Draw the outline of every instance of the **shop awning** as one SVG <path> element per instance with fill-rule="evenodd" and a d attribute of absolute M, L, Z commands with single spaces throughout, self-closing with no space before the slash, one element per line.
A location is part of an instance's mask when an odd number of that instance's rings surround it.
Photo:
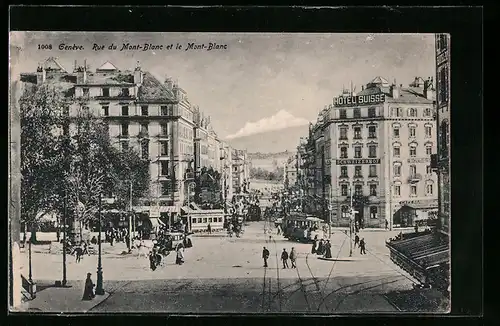
<path fill-rule="evenodd" d="M 182 206 L 184 207 L 181 207 L 181 212 L 187 213 L 186 214 L 190 212 L 192 210 L 188 207 L 186 206 Z"/>
<path fill-rule="evenodd" d="M 179 207 L 177 206 L 160 206 L 160 212 L 175 213 L 179 212 Z"/>
<path fill-rule="evenodd" d="M 149 221 L 150 221 L 153 228 L 158 228 L 161 224 L 162 226 L 162 222 L 158 219 L 160 218 L 150 218 Z"/>

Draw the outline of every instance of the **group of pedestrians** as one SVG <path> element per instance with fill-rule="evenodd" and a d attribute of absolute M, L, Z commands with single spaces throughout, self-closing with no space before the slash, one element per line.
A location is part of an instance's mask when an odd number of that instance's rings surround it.
<path fill-rule="evenodd" d="M 354 247 L 355 249 L 357 245 L 358 246 L 360 250 L 360 253 L 361 255 L 366 254 L 366 243 L 364 239 L 365 238 L 360 238 L 358 234 L 355 235 L 354 243 Z"/>
<path fill-rule="evenodd" d="M 283 265 L 283 269 L 285 269 L 289 268 L 288 260 L 290 260 L 292 269 L 296 268 L 297 253 L 294 247 L 292 247 L 290 253 L 287 252 L 285 248 L 283 250 L 281 256 L 281 260 Z M 262 257 L 264 261 L 264 268 L 268 267 L 268 260 L 270 255 L 269 250 L 265 247 L 263 247 Z"/>
<path fill-rule="evenodd" d="M 317 234 L 313 240 L 313 245 L 311 251 L 312 254 L 316 254 L 325 258 L 332 258 L 331 245 L 330 240 L 328 240 L 320 239 L 318 242 L 318 237 Z"/>

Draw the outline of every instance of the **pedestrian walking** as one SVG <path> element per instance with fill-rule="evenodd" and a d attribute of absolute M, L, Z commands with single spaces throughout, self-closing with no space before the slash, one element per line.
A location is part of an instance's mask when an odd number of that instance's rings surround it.
<path fill-rule="evenodd" d="M 184 248 L 183 250 L 182 246 L 178 246 L 177 249 L 176 260 L 176 264 L 181 265 L 184 263 Z"/>
<path fill-rule="evenodd" d="M 324 251 L 324 240 L 322 239 L 319 241 L 318 248 L 316 251 L 317 254 L 319 255 L 323 255 Z"/>
<path fill-rule="evenodd" d="M 355 235 L 354 243 L 354 247 L 355 249 L 358 244 L 359 246 L 359 243 L 360 239 L 358 234 Z"/>
<path fill-rule="evenodd" d="M 277 235 L 281 235 L 281 228 L 278 224 L 277 229 Z"/>
<path fill-rule="evenodd" d="M 212 224 L 208 223 L 207 228 L 208 233 L 211 234 L 212 229 L 211 231 L 211 225 Z"/>
<path fill-rule="evenodd" d="M 331 246 L 330 240 L 327 240 L 326 244 L 325 245 L 325 253 L 324 258 L 330 259 L 331 257 L 332 259 Z"/>
<path fill-rule="evenodd" d="M 265 247 L 263 247 L 262 257 L 264 261 L 264 267 L 268 267 L 267 261 L 270 255 L 270 254 L 267 248 Z"/>
<path fill-rule="evenodd" d="M 127 231 L 127 234 L 125 236 L 125 240 L 127 248 L 129 253 L 131 252 L 130 237 L 130 236 Z"/>
<path fill-rule="evenodd" d="M 288 260 L 289 256 L 286 250 L 287 249 L 283 249 L 283 251 L 281 255 L 281 259 L 283 263 L 283 269 L 285 269 L 289 267 L 288 264 Z"/>
<path fill-rule="evenodd" d="M 385 220 L 385 229 L 388 230 L 388 220 Z"/>
<path fill-rule="evenodd" d="M 366 254 L 366 252 L 365 248 L 366 244 L 364 238 L 362 238 L 359 243 L 360 250 L 360 254 Z"/>
<path fill-rule="evenodd" d="M 76 258 L 76 262 L 79 263 L 81 260 L 83 256 L 83 249 L 80 244 L 79 246 L 75 247 L 74 252 Z"/>
<path fill-rule="evenodd" d="M 91 300 L 95 297 L 94 288 L 94 284 L 92 281 L 91 277 L 91 273 L 87 273 L 87 277 L 85 282 L 84 293 L 82 299 L 83 300 Z"/>
<path fill-rule="evenodd" d="M 318 236 L 316 235 L 313 241 L 313 243 L 311 251 L 312 254 L 315 254 L 317 249 L 318 241 Z"/>
<path fill-rule="evenodd" d="M 296 263 L 295 263 L 297 258 L 297 254 L 294 247 L 292 247 L 291 250 L 289 257 L 290 257 L 291 264 L 291 268 L 296 268 Z"/>

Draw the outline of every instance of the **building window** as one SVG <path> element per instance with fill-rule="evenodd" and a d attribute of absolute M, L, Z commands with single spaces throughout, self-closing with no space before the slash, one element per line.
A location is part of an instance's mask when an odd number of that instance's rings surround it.
<path fill-rule="evenodd" d="M 412 196 L 416 196 L 417 194 L 417 185 L 410 185 L 410 195 Z"/>
<path fill-rule="evenodd" d="M 169 110 L 168 111 L 168 106 L 161 106 L 160 111 L 161 109 L 161 115 L 164 116 L 168 116 Z"/>
<path fill-rule="evenodd" d="M 415 157 L 416 155 L 416 146 L 414 145 L 410 145 L 410 155 L 411 157 Z"/>
<path fill-rule="evenodd" d="M 161 182 L 161 187 L 162 195 L 168 195 L 170 194 L 172 189 L 170 181 L 165 181 Z"/>
<path fill-rule="evenodd" d="M 121 126 L 121 136 L 128 137 L 129 135 L 129 125 L 126 123 L 122 123 Z"/>
<path fill-rule="evenodd" d="M 431 138 L 432 136 L 432 127 L 430 126 L 426 126 L 425 129 L 425 137 L 427 138 Z"/>
<path fill-rule="evenodd" d="M 141 134 L 145 136 L 146 135 L 148 135 L 148 123 L 141 123 Z"/>
<path fill-rule="evenodd" d="M 358 196 L 362 196 L 363 194 L 362 185 L 355 185 L 355 195 Z"/>
<path fill-rule="evenodd" d="M 343 140 L 347 140 L 347 128 L 343 127 L 344 128 L 340 128 L 340 135 L 339 139 Z"/>
<path fill-rule="evenodd" d="M 432 169 L 431 165 L 427 165 L 426 168 L 426 174 L 430 175 L 431 173 L 432 175 Z"/>
<path fill-rule="evenodd" d="M 161 151 L 161 155 L 168 155 L 168 141 L 162 141 L 161 143 L 160 141 Z"/>
<path fill-rule="evenodd" d="M 348 186 L 346 184 L 342 184 L 344 185 L 341 185 L 341 196 L 348 196 Z"/>
<path fill-rule="evenodd" d="M 360 166 L 355 166 L 355 172 L 354 176 L 357 177 L 362 177 L 362 167 Z"/>
<path fill-rule="evenodd" d="M 371 158 L 375 158 L 377 155 L 377 150 L 376 152 L 377 147 L 375 145 L 371 145 L 367 148 L 369 148 L 369 157 Z"/>
<path fill-rule="evenodd" d="M 411 117 L 417 117 L 417 109 L 413 108 L 410 108 L 408 114 Z"/>
<path fill-rule="evenodd" d="M 341 147 L 341 153 L 340 157 L 343 158 L 347 158 L 348 156 L 347 151 L 347 147 Z"/>
<path fill-rule="evenodd" d="M 427 184 L 426 187 L 426 191 L 427 195 L 433 195 L 433 184 Z"/>
<path fill-rule="evenodd" d="M 362 156 L 361 150 L 361 146 L 355 146 L 354 148 L 355 152 L 354 155 L 355 153 L 354 157 L 357 158 L 361 158 Z"/>
<path fill-rule="evenodd" d="M 443 121 L 440 127 L 440 132 L 439 136 L 440 146 L 439 150 L 441 159 L 442 158 L 444 158 L 448 156 L 448 125 L 447 121 Z"/>
<path fill-rule="evenodd" d="M 340 119 L 345 119 L 347 118 L 347 114 L 346 109 L 339 109 L 339 115 Z"/>
<path fill-rule="evenodd" d="M 416 137 L 416 127 L 412 126 L 410 127 L 409 128 L 409 137 L 413 138 Z"/>
<path fill-rule="evenodd" d="M 369 133 L 368 138 L 376 138 L 376 127 L 374 126 L 369 126 L 368 131 L 369 129 Z"/>
<path fill-rule="evenodd" d="M 448 100 L 448 68 L 449 67 L 445 66 L 438 72 L 438 79 L 439 99 L 440 103 L 445 102 Z"/>
<path fill-rule="evenodd" d="M 377 185 L 375 184 L 370 184 L 370 196 L 377 196 Z"/>
<path fill-rule="evenodd" d="M 400 136 L 400 129 L 398 128 L 393 128 L 393 137 L 395 138 L 399 138 Z"/>
<path fill-rule="evenodd" d="M 160 171 L 160 172 L 162 176 L 169 175 L 169 162 L 167 161 L 160 161 L 161 166 Z"/>
<path fill-rule="evenodd" d="M 144 116 L 148 116 L 148 106 L 141 106 L 141 115 Z"/>
<path fill-rule="evenodd" d="M 426 117 L 430 117 L 431 115 L 431 109 L 429 108 L 425 108 L 424 111 L 424 116 Z"/>
<path fill-rule="evenodd" d="M 377 175 L 377 166 L 375 165 L 370 165 L 369 168 L 369 177 L 376 177 Z"/>
<path fill-rule="evenodd" d="M 341 177 L 348 177 L 348 173 L 347 166 L 342 166 L 341 169 Z"/>
<path fill-rule="evenodd" d="M 360 139 L 362 138 L 361 131 L 361 127 L 354 127 L 354 139 Z"/>
<path fill-rule="evenodd" d="M 358 108 L 354 108 L 353 113 L 353 117 L 356 118 L 361 118 L 361 110 Z"/>
<path fill-rule="evenodd" d="M 127 151 L 129 148 L 129 142 L 127 141 L 122 141 L 121 144 L 121 150 L 123 151 Z"/>
<path fill-rule="evenodd" d="M 392 116 L 401 117 L 402 115 L 402 109 L 400 108 L 392 108 Z"/>
<path fill-rule="evenodd" d="M 374 108 L 368 108 L 368 117 L 375 117 L 376 115 L 376 109 Z"/>
<path fill-rule="evenodd" d="M 395 185 L 394 188 L 394 195 L 397 196 L 401 196 L 401 189 L 400 185 Z"/>
<path fill-rule="evenodd" d="M 378 217 L 378 208 L 375 206 L 371 206 L 370 209 L 370 218 L 375 219 L 379 218 Z"/>
<path fill-rule="evenodd" d="M 410 165 L 410 175 L 412 176 L 416 175 L 416 171 L 417 171 L 416 165 Z"/>
<path fill-rule="evenodd" d="M 82 89 L 83 91 L 83 96 L 89 96 L 89 88 L 84 88 Z"/>
<path fill-rule="evenodd" d="M 341 210 L 342 218 L 346 219 L 350 218 L 350 211 L 349 206 L 343 205 L 341 208 Z"/>
<path fill-rule="evenodd" d="M 121 89 L 121 93 L 120 95 L 124 97 L 128 97 L 129 95 L 129 89 L 127 88 L 123 88 Z"/>
<path fill-rule="evenodd" d="M 426 147 L 426 155 L 431 155 L 432 153 L 432 146 L 428 145 Z"/>
<path fill-rule="evenodd" d="M 109 116 L 109 106 L 102 106 L 102 112 L 103 116 Z"/>
<path fill-rule="evenodd" d="M 400 148 L 399 146 L 395 146 L 394 148 L 393 146 L 393 154 L 395 157 L 399 157 L 400 155 Z"/>
<path fill-rule="evenodd" d="M 142 159 L 148 159 L 149 157 L 149 140 L 145 139 L 144 138 L 141 142 L 141 149 Z"/>
<path fill-rule="evenodd" d="M 129 114 L 129 107 L 127 106 L 122 106 L 122 116 L 128 116 Z"/>
<path fill-rule="evenodd" d="M 401 176 L 401 164 L 395 164 L 394 167 L 394 176 L 397 177 Z"/>
<path fill-rule="evenodd" d="M 109 97 L 110 95 L 109 88 L 102 88 L 102 96 L 105 97 Z"/>
<path fill-rule="evenodd" d="M 161 124 L 161 136 L 168 136 L 168 124 L 164 123 L 165 124 Z"/>

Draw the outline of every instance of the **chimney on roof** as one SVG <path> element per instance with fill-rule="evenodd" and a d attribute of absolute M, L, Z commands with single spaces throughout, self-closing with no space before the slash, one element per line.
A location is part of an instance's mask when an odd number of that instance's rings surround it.
<path fill-rule="evenodd" d="M 83 83 L 86 83 L 87 81 L 87 63 L 85 58 L 84 62 L 83 73 Z"/>
<path fill-rule="evenodd" d="M 362 85 L 362 89 L 363 91 L 365 86 L 363 85 Z"/>
<path fill-rule="evenodd" d="M 400 87 L 397 86 L 396 79 L 394 79 L 394 83 L 390 86 L 390 90 L 392 98 L 396 99 L 399 98 L 400 92 Z"/>
<path fill-rule="evenodd" d="M 429 100 L 433 100 L 434 98 L 434 91 L 431 77 L 429 77 L 428 80 L 424 81 L 424 97 Z"/>
<path fill-rule="evenodd" d="M 134 84 L 139 85 L 143 83 L 143 74 L 141 70 L 140 62 L 138 61 L 137 60 L 136 65 L 134 72 Z"/>
<path fill-rule="evenodd" d="M 166 85 L 169 90 L 172 90 L 173 88 L 173 82 L 172 78 L 168 77 L 165 80 L 164 84 Z"/>

